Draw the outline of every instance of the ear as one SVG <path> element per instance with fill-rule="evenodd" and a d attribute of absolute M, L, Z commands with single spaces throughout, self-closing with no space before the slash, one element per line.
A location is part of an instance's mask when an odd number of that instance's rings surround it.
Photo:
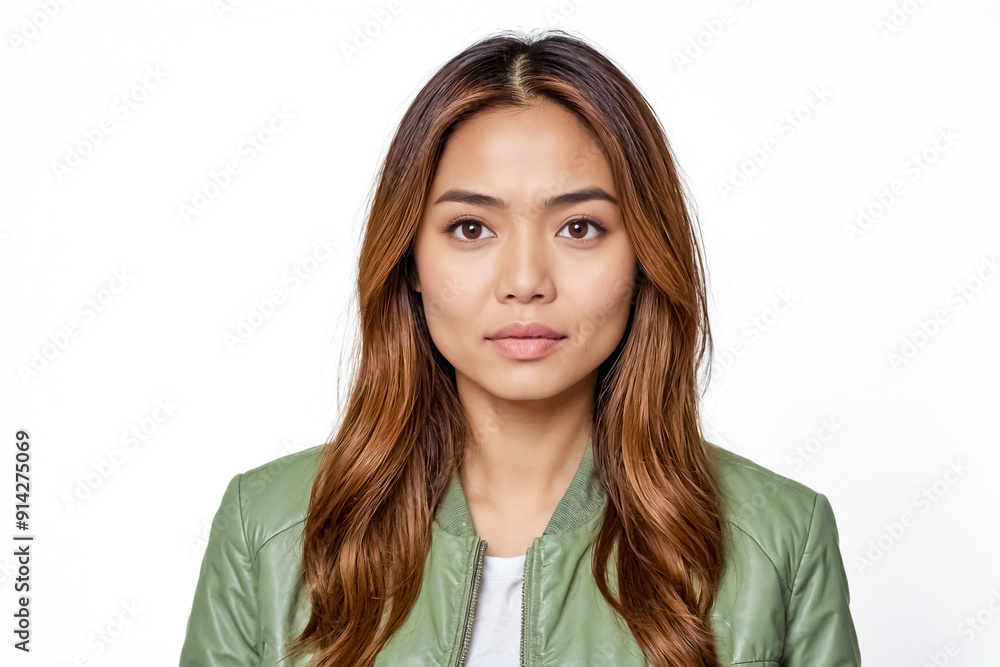
<path fill-rule="evenodd" d="M 634 284 L 634 289 L 631 303 L 635 304 L 641 287 L 646 277 L 641 265 L 637 265 Z"/>
<path fill-rule="evenodd" d="M 416 292 L 420 293 L 421 289 L 419 276 L 414 259 L 411 253 L 407 260 L 407 268 L 406 273 L 409 286 Z"/>

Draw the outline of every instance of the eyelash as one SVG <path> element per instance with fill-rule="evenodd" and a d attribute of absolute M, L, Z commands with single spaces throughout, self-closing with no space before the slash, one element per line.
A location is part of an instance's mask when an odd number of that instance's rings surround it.
<path fill-rule="evenodd" d="M 488 226 L 482 221 L 467 215 L 463 215 L 459 217 L 452 219 L 447 225 L 444 230 L 445 234 L 452 235 L 454 231 L 465 222 L 473 222 L 488 228 Z M 608 231 L 607 227 L 594 218 L 583 215 L 575 217 L 566 223 L 563 227 L 575 222 L 587 222 L 596 228 L 599 232 L 598 237 L 604 234 Z M 484 239 L 479 239 L 470 241 L 455 237 L 452 238 L 461 243 L 472 245 Z M 587 239 L 569 239 L 578 244 L 585 244 L 595 240 L 597 237 Z"/>

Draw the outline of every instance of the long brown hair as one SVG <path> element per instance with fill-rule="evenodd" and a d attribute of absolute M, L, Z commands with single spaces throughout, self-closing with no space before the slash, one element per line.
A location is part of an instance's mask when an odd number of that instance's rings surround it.
<path fill-rule="evenodd" d="M 311 589 L 311 618 L 292 644 L 292 652 L 313 649 L 313 666 L 373 665 L 379 651 L 404 622 L 419 594 L 436 509 L 463 457 L 470 429 L 454 385 L 454 370 L 432 344 L 423 309 L 435 301 L 412 290 L 412 244 L 434 173 L 448 136 L 461 121 L 482 110 L 552 101 L 577 115 L 609 163 L 620 198 L 622 220 L 638 260 L 638 290 L 623 340 L 599 370 L 592 443 L 594 468 L 609 501 L 594 546 L 593 575 L 605 600 L 623 617 L 649 662 L 657 666 L 718 666 L 711 614 L 724 566 L 723 516 L 716 468 L 698 421 L 698 368 L 706 352 L 711 353 L 704 271 L 695 229 L 671 150 L 654 111 L 633 83 L 598 49 L 558 29 L 533 37 L 505 31 L 472 44 L 434 73 L 404 114 L 379 173 L 362 242 L 356 283 L 362 351 L 341 423 L 322 450 L 303 532 L 303 573 Z M 610 555 L 617 556 L 617 599 L 607 580 Z"/>

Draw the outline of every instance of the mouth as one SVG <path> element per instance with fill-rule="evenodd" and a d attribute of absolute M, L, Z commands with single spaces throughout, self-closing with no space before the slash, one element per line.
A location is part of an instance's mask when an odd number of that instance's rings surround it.
<path fill-rule="evenodd" d="M 540 322 L 512 322 L 500 328 L 491 335 L 486 337 L 491 343 L 499 355 L 507 359 L 523 361 L 541 359 L 551 354 L 567 336 Z"/>
<path fill-rule="evenodd" d="M 560 340 L 566 337 L 564 336 L 503 336 L 499 337 L 493 336 L 495 337 L 488 337 L 487 340 L 495 341 L 502 340 Z"/>
<path fill-rule="evenodd" d="M 504 326 L 486 338 L 491 341 L 506 340 L 560 340 L 566 338 L 566 336 L 546 325 L 535 322 L 523 323 L 515 322 Z"/>
<path fill-rule="evenodd" d="M 550 355 L 561 343 L 565 336 L 557 338 L 545 337 L 518 337 L 511 336 L 500 338 L 493 338 L 489 340 L 500 356 L 510 360 L 517 360 L 521 361 L 541 359 Z"/>

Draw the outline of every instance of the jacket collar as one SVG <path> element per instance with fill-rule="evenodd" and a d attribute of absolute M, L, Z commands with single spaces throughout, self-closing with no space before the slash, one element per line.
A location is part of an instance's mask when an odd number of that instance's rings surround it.
<path fill-rule="evenodd" d="M 557 506 L 543 534 L 548 535 L 572 530 L 586 523 L 605 507 L 606 496 L 593 469 L 592 441 L 588 440 L 582 459 L 570 484 Z M 453 471 L 447 492 L 441 503 L 435 519 L 444 531 L 460 537 L 476 537 L 476 533 L 464 493 L 462 489 L 459 474 L 457 468 Z"/>

